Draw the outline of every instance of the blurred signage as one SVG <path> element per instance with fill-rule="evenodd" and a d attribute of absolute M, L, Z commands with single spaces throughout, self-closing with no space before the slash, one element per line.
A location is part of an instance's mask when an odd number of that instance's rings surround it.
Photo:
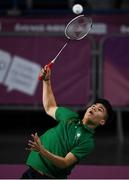
<path fill-rule="evenodd" d="M 35 91 L 38 83 L 38 79 L 36 78 L 41 68 L 41 67 L 39 64 L 35 63 L 30 60 L 25 59 L 21 57 L 16 56 L 12 57 L 10 53 L 2 50 L 0 50 L 0 83 L 6 86 L 8 92 L 11 91 L 16 90 L 26 94 L 31 95 L 31 96 L 35 94 Z"/>
<path fill-rule="evenodd" d="M 72 18 L 73 17 L 60 17 L 62 16 L 55 18 L 51 17 L 47 18 L 1 18 L 0 23 L 1 31 L 4 32 L 34 32 L 43 33 L 47 32 L 54 33 L 64 33 L 64 29 L 66 25 Z M 128 33 L 129 31 L 129 26 L 128 15 L 92 15 L 93 23 L 93 27 L 90 33 L 90 34 L 97 35 L 103 35 L 111 33 Z"/>
<path fill-rule="evenodd" d="M 54 58 L 66 41 L 66 38 L 62 37 L 36 36 L 17 35 L 14 32 L 13 35 L 4 36 L 0 36 L 0 100 L 0 105 L 27 105 L 31 106 L 42 105 L 42 82 L 38 80 L 38 75 L 42 66 L 44 66 L 48 63 Z M 66 104 L 74 106 L 83 105 L 88 103 L 91 96 L 91 78 L 90 74 L 91 70 L 91 51 L 92 43 L 90 39 L 86 38 L 83 41 L 70 42 L 58 58 L 52 69 L 52 81 L 54 93 L 56 97 L 57 103 L 61 105 L 66 105 Z"/>

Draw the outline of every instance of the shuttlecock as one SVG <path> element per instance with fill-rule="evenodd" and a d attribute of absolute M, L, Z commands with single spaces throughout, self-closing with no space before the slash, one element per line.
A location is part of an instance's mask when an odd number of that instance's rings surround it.
<path fill-rule="evenodd" d="M 83 12 L 83 8 L 82 5 L 78 4 L 76 4 L 72 7 L 72 11 L 76 14 L 81 14 Z"/>

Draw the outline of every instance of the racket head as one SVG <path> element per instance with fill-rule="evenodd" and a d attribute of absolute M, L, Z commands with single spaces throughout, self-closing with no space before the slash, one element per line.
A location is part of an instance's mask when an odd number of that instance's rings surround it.
<path fill-rule="evenodd" d="M 68 39 L 75 40 L 80 40 L 82 39 L 88 34 L 92 27 L 92 19 L 91 17 L 87 17 L 83 15 L 80 15 L 78 16 L 73 19 L 66 25 L 65 30 L 65 35 Z"/>

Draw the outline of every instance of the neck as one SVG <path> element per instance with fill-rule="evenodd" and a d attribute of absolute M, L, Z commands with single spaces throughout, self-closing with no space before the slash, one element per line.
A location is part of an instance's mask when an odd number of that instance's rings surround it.
<path fill-rule="evenodd" d="M 91 121 L 89 119 L 83 118 L 82 121 L 83 125 L 85 126 L 85 125 L 90 128 L 93 129 L 94 129 L 98 126 L 96 125 Z"/>

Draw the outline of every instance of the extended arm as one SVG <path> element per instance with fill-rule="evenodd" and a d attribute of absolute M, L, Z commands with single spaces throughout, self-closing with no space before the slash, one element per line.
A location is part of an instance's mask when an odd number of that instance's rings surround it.
<path fill-rule="evenodd" d="M 53 117 L 54 119 L 55 117 L 55 112 L 57 108 L 57 106 L 54 95 L 52 90 L 50 77 L 51 75 L 51 71 L 49 67 L 48 66 L 45 70 L 45 68 L 41 70 L 42 75 L 43 74 L 45 73 L 45 80 L 43 80 L 43 84 L 42 99 L 44 108 L 47 114 Z"/>

